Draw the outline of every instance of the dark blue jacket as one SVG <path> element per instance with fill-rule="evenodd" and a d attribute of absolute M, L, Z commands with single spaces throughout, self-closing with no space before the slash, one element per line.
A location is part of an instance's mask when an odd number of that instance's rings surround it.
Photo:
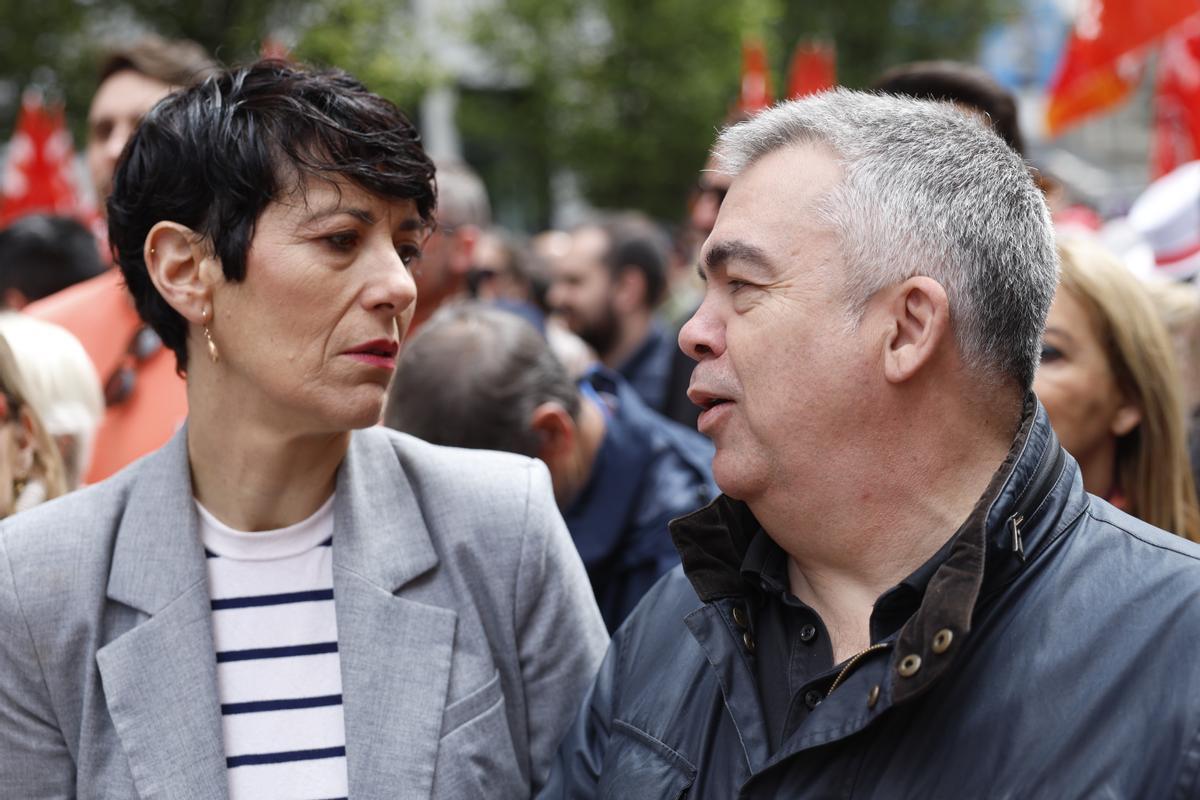
<path fill-rule="evenodd" d="M 737 571 L 747 538 L 745 507 L 724 497 L 672 527 L 684 564 L 659 582 L 614 637 L 600 673 L 560 750 L 543 798 L 1014 798 L 1200 798 L 1200 547 L 1134 519 L 1084 491 L 1077 464 L 1060 448 L 1043 410 L 1031 398 L 1021 431 L 986 494 L 946 548 L 915 612 L 899 629 L 847 663 L 835 685 L 773 754 L 769 750 L 752 660 L 754 631 L 746 630 L 745 582 Z"/>
<path fill-rule="evenodd" d="M 667 522 L 707 504 L 718 493 L 710 473 L 713 448 L 708 439 L 669 420 L 648 408 L 633 389 L 613 372 L 597 369 L 583 379 L 584 402 L 599 401 L 606 418 L 606 432 L 587 484 L 563 515 L 590 577 L 600 610 L 610 630 L 614 630 L 660 576 L 680 562 L 668 531 Z"/>

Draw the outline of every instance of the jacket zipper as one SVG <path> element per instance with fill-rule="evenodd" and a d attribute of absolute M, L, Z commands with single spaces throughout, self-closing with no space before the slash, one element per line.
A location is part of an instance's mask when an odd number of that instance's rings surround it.
<path fill-rule="evenodd" d="M 827 695 L 832 693 L 843 681 L 849 672 L 859 661 L 872 652 L 888 648 L 891 643 L 881 642 L 870 646 L 852 657 L 846 664 L 840 672 L 828 691 Z"/>

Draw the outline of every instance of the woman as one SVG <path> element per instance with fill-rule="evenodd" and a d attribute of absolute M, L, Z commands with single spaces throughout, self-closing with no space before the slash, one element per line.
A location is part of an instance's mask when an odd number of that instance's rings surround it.
<path fill-rule="evenodd" d="M 80 487 L 91 460 L 96 432 L 105 412 L 104 398 L 95 368 L 80 342 L 67 329 L 22 313 L 0 312 L 0 334 L 8 343 L 19 364 L 31 405 L 37 410 L 46 430 L 62 458 L 65 477 L 65 490 L 72 491 Z"/>
<path fill-rule="evenodd" d="M 527 797 L 544 779 L 554 747 L 598 664 L 607 639 L 583 570 L 555 507 L 546 470 L 528 459 L 443 449 L 373 426 L 416 300 L 412 275 L 434 218 L 433 168 L 403 114 L 347 76 L 261 61 L 166 98 L 147 115 L 122 157 L 108 204 L 110 239 L 139 312 L 187 371 L 188 423 L 165 448 L 106 481 L 6 523 L 0 537 L 0 797 Z"/>
<path fill-rule="evenodd" d="M 1169 338 L 1146 291 L 1129 271 L 1098 244 L 1085 240 L 1066 240 L 1059 245 L 1062 268 L 1060 285 L 1047 319 L 1042 358 L 1033 389 L 1044 404 L 1062 444 L 1079 461 L 1086 490 L 1154 525 L 1200 542 L 1200 516 L 1187 453 L 1185 416 L 1180 393 L 1180 382 Z"/>
<path fill-rule="evenodd" d="M 58 450 L 35 409 L 28 400 L 29 394 L 13 353 L 7 342 L 0 337 L 0 517 L 6 517 L 63 494 L 66 490 L 63 465 Z"/>

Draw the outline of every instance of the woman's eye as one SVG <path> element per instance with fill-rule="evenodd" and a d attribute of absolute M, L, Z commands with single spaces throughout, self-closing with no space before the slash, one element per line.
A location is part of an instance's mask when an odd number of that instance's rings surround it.
<path fill-rule="evenodd" d="M 340 251 L 347 251 L 353 248 L 357 242 L 357 234 L 353 232 L 340 232 L 324 237 L 325 241 L 333 248 Z"/>
<path fill-rule="evenodd" d="M 1041 352 L 1041 359 L 1042 363 L 1055 361 L 1061 359 L 1063 356 L 1062 352 L 1057 348 L 1047 344 L 1043 344 Z"/>

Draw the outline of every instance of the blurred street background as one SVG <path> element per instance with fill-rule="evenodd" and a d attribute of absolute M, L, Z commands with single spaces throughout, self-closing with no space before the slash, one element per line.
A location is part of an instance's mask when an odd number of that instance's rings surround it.
<path fill-rule="evenodd" d="M 432 154 L 467 161 L 484 178 L 498 224 L 527 233 L 570 224 L 590 208 L 636 208 L 669 225 L 684 218 L 689 195 L 715 133 L 732 112 L 832 83 L 862 89 L 889 66 L 933 57 L 978 63 L 1018 97 L 1029 161 L 1061 184 L 1061 206 L 1075 206 L 1104 220 L 1123 214 L 1152 178 L 1196 154 L 1163 154 L 1170 121 L 1170 75 L 1186 89 L 1200 82 L 1200 59 L 1184 12 L 1141 34 L 1121 18 L 1145 21 L 1147 4 L 1116 0 L 721 0 L 229 0 L 200 3 L 175 0 L 0 0 L 0 162 L 5 162 L 5 195 L 20 194 L 22 178 L 11 162 L 28 149 L 13 134 L 51 135 L 60 113 L 70 140 L 55 140 L 64 154 L 81 150 L 97 59 L 115 44 L 147 32 L 197 41 L 228 65 L 271 54 L 347 69 L 416 118 Z M 68 155 L 70 191 L 81 206 L 95 201 L 84 170 Z M 1087 44 L 1102 43 L 1104 52 L 1089 52 Z"/>

